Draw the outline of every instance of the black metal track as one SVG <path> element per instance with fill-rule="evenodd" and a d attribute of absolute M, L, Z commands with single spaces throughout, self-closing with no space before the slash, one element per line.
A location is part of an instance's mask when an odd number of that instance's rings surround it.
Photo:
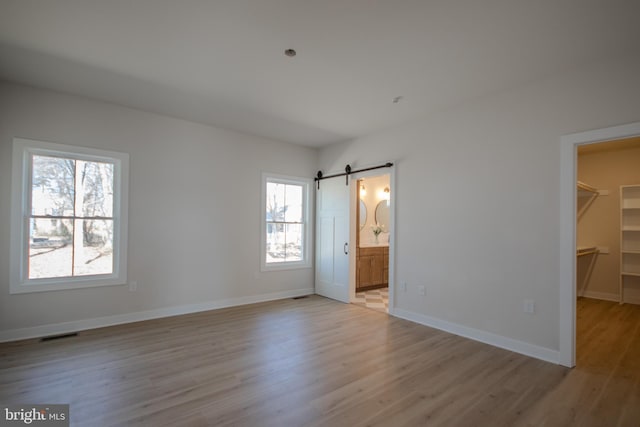
<path fill-rule="evenodd" d="M 317 183 L 317 188 L 320 189 L 320 180 L 327 179 L 337 177 L 346 176 L 346 185 L 348 185 L 349 175 L 361 172 L 384 168 L 388 168 L 393 166 L 393 163 L 389 162 L 387 164 L 381 165 L 365 168 L 357 170 L 352 170 L 350 165 L 348 163 L 345 168 L 345 172 L 324 176 L 323 177 L 322 171 L 318 171 L 317 175 L 314 179 Z"/>

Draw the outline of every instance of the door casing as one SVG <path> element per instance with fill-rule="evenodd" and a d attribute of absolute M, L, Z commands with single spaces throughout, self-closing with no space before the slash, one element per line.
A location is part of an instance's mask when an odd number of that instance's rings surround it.
<path fill-rule="evenodd" d="M 566 135 L 561 137 L 560 204 L 560 236 L 559 319 L 559 364 L 569 367 L 575 366 L 576 356 L 575 348 L 576 344 L 576 199 L 577 161 L 577 146 L 631 137 L 640 136 L 640 122 Z"/>

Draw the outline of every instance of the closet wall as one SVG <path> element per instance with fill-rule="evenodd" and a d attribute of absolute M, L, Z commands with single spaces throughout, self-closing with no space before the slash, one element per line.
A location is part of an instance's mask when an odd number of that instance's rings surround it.
<path fill-rule="evenodd" d="M 577 246 L 595 246 L 605 250 L 593 255 L 577 257 L 577 283 L 578 291 L 582 290 L 582 296 L 618 301 L 619 291 L 620 263 L 620 185 L 640 184 L 640 137 L 626 140 L 578 147 L 578 180 L 609 193 L 596 196 L 591 202 L 588 196 L 578 197 L 577 208 L 578 212 L 577 223 Z"/>

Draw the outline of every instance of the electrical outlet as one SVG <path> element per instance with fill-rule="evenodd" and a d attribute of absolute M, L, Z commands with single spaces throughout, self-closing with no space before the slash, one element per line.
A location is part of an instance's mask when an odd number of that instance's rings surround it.
<path fill-rule="evenodd" d="M 524 302 L 524 312 L 527 313 L 531 314 L 535 313 L 535 301 L 530 299 L 525 299 Z"/>
<path fill-rule="evenodd" d="M 132 281 L 130 282 L 129 283 L 129 291 L 134 292 L 137 290 L 137 283 L 136 281 Z"/>
<path fill-rule="evenodd" d="M 419 287 L 418 285 L 418 293 L 421 295 L 426 295 L 426 289 L 424 285 L 420 285 Z"/>

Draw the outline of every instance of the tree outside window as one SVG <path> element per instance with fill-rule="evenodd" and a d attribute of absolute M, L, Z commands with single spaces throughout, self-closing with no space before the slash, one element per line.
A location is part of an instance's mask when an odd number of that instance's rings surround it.
<path fill-rule="evenodd" d="M 22 293 L 125 284 L 127 280 L 128 183 L 129 154 L 19 138 L 13 138 L 12 176 L 10 293 Z"/>
<path fill-rule="evenodd" d="M 37 155 L 33 155 L 31 172 L 31 211 L 29 233 L 29 250 L 28 279 L 81 276 L 86 275 L 111 274 L 113 270 L 113 237 L 114 165 L 110 163 L 87 161 L 67 158 Z"/>

